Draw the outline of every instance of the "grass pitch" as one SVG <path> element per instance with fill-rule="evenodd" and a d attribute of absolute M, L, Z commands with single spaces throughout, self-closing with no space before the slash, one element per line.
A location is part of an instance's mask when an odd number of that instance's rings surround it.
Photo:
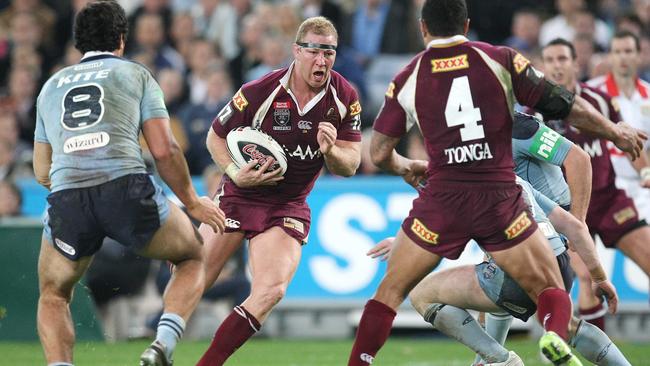
<path fill-rule="evenodd" d="M 255 339 L 246 343 L 230 360 L 226 365 L 241 366 L 316 366 L 345 365 L 353 340 L 337 341 L 316 341 Z M 469 366 L 473 358 L 471 351 L 459 344 L 448 340 L 391 338 L 382 349 L 373 366 Z M 137 365 L 139 356 L 149 342 L 139 341 L 112 344 L 100 343 L 78 343 L 75 349 L 75 366 L 104 366 Z M 0 365 L 22 366 L 41 365 L 45 363 L 39 343 L 0 343 Z M 181 342 L 175 357 L 175 366 L 194 366 L 208 345 L 208 342 L 187 342 Z M 507 341 L 507 347 L 517 352 L 528 366 L 544 365 L 540 360 L 535 342 L 530 339 Z M 634 366 L 650 365 L 650 344 L 641 344 L 619 343 L 620 348 Z"/>

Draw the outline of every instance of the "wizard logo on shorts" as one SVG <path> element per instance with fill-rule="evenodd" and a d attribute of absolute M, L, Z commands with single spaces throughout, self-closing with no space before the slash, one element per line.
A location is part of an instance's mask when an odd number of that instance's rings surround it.
<path fill-rule="evenodd" d="M 276 131 L 291 131 L 290 117 L 291 115 L 290 106 L 291 108 L 290 101 L 284 102 L 273 102 L 273 121 L 274 119 L 273 130 Z"/>
<path fill-rule="evenodd" d="M 508 241 L 517 237 L 522 233 L 529 227 L 531 226 L 532 222 L 528 216 L 527 212 L 524 211 L 516 218 L 504 232 Z"/>

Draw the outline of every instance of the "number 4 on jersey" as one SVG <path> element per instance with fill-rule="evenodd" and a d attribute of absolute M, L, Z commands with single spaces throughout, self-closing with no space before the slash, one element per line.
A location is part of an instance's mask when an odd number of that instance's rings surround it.
<path fill-rule="evenodd" d="M 477 123 L 482 120 L 480 109 L 474 107 L 468 77 L 462 76 L 453 80 L 446 105 L 445 114 L 446 122 L 449 127 L 463 126 L 460 130 L 462 142 L 473 140 L 485 138 L 483 126 Z"/>

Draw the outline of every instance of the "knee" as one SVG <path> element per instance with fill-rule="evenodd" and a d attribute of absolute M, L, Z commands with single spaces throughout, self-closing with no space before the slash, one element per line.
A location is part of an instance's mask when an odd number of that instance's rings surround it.
<path fill-rule="evenodd" d="M 265 287 L 257 291 L 257 296 L 255 296 L 261 305 L 265 308 L 270 309 L 280 302 L 285 295 L 287 286 L 284 284 L 278 284 Z"/>
<path fill-rule="evenodd" d="M 409 301 L 411 305 L 419 314 L 424 315 L 429 304 L 431 298 L 436 298 L 431 296 L 433 294 L 426 294 L 421 290 L 417 287 L 412 290 L 408 296 Z"/>
<path fill-rule="evenodd" d="M 72 295 L 73 293 L 72 288 L 68 289 L 61 288 L 52 284 L 42 284 L 40 287 L 39 303 L 44 304 L 62 304 L 60 303 L 69 304 L 72 300 Z"/>
<path fill-rule="evenodd" d="M 379 287 L 375 295 L 374 299 L 383 303 L 395 309 L 401 304 L 402 304 L 408 293 L 406 290 L 399 286 L 395 286 L 387 283 L 382 283 Z"/>

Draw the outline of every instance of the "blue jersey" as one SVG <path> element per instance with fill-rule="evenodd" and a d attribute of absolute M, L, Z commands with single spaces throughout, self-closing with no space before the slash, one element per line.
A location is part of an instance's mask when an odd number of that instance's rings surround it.
<path fill-rule="evenodd" d="M 139 142 L 139 135 L 144 121 L 154 118 L 168 118 L 161 89 L 149 71 L 140 65 L 107 53 L 102 53 L 94 56 L 86 57 L 78 64 L 64 68 L 51 77 L 44 85 L 37 99 L 37 114 L 35 141 L 50 144 L 52 148 L 52 165 L 49 173 L 52 191 L 93 186 L 101 184 L 129 174 L 147 173 Z"/>
<path fill-rule="evenodd" d="M 516 181 L 522 188 L 524 200 L 529 207 L 534 219 L 542 232 L 546 237 L 555 255 L 557 256 L 563 253 L 566 249 L 563 241 L 551 223 L 548 217 L 552 210 L 559 206 L 558 204 L 533 188 L 530 183 L 517 176 Z"/>
<path fill-rule="evenodd" d="M 573 143 L 548 127 L 544 125 L 534 117 L 523 113 L 516 112 L 512 135 L 513 157 L 515 164 L 515 173 L 528 182 L 537 190 L 561 206 L 568 207 L 571 202 L 570 192 L 560 167 L 563 163 Z"/>

